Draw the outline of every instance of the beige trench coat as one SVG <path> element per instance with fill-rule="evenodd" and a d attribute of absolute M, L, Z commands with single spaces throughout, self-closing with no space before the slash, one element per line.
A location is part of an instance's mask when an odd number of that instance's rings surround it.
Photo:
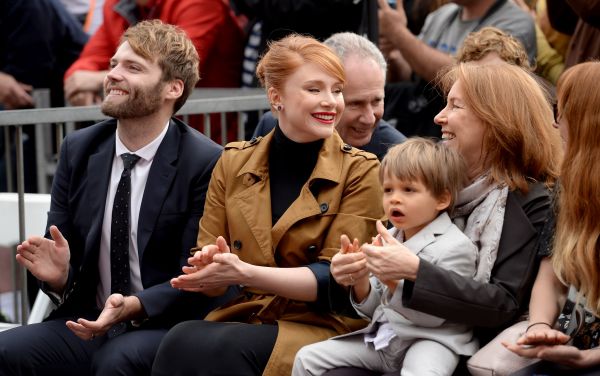
<path fill-rule="evenodd" d="M 273 227 L 271 217 L 271 197 L 268 166 L 269 147 L 272 137 L 272 133 L 263 138 L 228 144 L 212 175 L 195 250 L 215 242 L 217 236 L 222 235 L 241 260 L 256 265 L 270 267 L 297 267 L 324 260 L 328 260 L 339 251 L 341 233 L 358 238 L 361 243 L 369 241 L 376 232 L 375 221 L 383 218 L 381 186 L 378 179 L 379 163 L 375 155 L 345 145 L 337 133 L 325 140 L 319 154 L 315 168 L 297 198 Z M 312 310 L 310 305 L 246 287 L 243 294 L 233 302 L 210 313 L 206 320 L 257 323 L 278 323 L 279 335 L 263 375 L 290 375 L 295 354 L 300 347 L 363 327 L 365 322 Z"/>

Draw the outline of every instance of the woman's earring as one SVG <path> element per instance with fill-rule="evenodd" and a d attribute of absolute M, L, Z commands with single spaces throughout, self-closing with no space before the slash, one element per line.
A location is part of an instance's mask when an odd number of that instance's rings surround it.
<path fill-rule="evenodd" d="M 281 112 L 283 108 L 283 105 L 279 104 L 276 108 L 278 112 Z"/>

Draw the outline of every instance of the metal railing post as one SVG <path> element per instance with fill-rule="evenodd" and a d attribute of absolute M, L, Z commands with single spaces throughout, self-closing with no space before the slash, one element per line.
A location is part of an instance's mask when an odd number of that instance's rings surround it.
<path fill-rule="evenodd" d="M 208 113 L 203 115 L 203 132 L 206 137 L 211 138 L 211 123 L 210 114 Z"/>
<path fill-rule="evenodd" d="M 23 130 L 21 125 L 16 128 L 15 140 L 16 148 L 16 161 L 17 163 L 16 174 L 18 201 L 19 237 L 19 242 L 25 241 L 25 218 L 24 181 L 24 166 L 23 143 Z M 21 310 L 20 321 L 23 325 L 27 323 L 28 313 L 27 280 L 27 272 L 25 268 L 21 268 L 22 273 L 21 278 L 21 297 L 20 302 Z"/>
<path fill-rule="evenodd" d="M 227 139 L 228 135 L 228 126 L 226 118 L 226 113 L 221 111 L 220 116 L 221 137 L 221 143 L 224 147 L 228 142 L 229 140 Z"/>
<path fill-rule="evenodd" d="M 12 160 L 11 145 L 10 141 L 11 137 L 10 131 L 10 127 L 4 127 L 4 139 L 5 161 L 5 170 L 6 176 L 7 192 L 14 192 L 14 186 L 12 172 Z"/>
<path fill-rule="evenodd" d="M 39 123 L 34 125 L 35 149 L 35 161 L 37 181 L 37 193 L 48 193 L 48 177 L 46 167 L 49 153 L 48 149 L 51 144 L 47 141 L 51 133 L 43 123 Z M 32 94 L 36 108 L 46 108 L 50 107 L 50 89 L 35 89 Z"/>

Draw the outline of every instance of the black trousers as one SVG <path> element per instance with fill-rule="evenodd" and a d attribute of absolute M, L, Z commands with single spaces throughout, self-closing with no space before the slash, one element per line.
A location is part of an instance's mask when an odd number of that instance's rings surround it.
<path fill-rule="evenodd" d="M 277 337 L 278 329 L 277 325 L 257 325 L 241 323 L 226 323 L 202 321 L 198 320 L 180 323 L 170 330 L 161 343 L 152 368 L 152 376 L 182 376 L 186 375 L 237 376 L 247 376 L 261 375 L 269 359 Z"/>
<path fill-rule="evenodd" d="M 0 337 L 0 376 L 17 375 L 59 375 L 63 376 L 74 375 L 148 375 L 157 349 L 163 336 L 167 333 L 167 329 L 142 329 L 128 331 L 110 340 L 103 336 L 89 341 L 81 340 L 70 331 L 65 325 L 66 319 L 56 319 L 37 324 L 28 325 L 1 332 Z"/>
<path fill-rule="evenodd" d="M 161 342 L 172 322 L 158 319 L 149 320 L 139 328 L 130 328 L 125 332 L 113 338 L 99 337 L 92 340 L 80 340 L 65 324 L 68 319 L 75 320 L 81 317 L 95 321 L 101 311 L 95 309 L 83 312 L 76 316 L 66 318 L 64 312 L 70 309 L 65 305 L 53 312 L 50 319 L 42 323 L 24 326 L 9 330 L 0 333 L 0 376 L 24 375 L 65 376 L 71 375 L 126 376 L 146 376 L 150 374 L 155 355 Z M 227 293 L 217 298 L 207 298 L 198 294 L 197 307 L 177 307 L 190 310 L 188 317 L 203 317 L 209 312 L 238 294 L 236 289 L 229 289 Z"/>

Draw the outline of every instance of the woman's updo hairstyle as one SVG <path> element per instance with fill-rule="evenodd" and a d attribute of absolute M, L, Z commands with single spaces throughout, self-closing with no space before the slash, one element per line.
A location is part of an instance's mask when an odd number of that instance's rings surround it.
<path fill-rule="evenodd" d="M 303 36 L 296 34 L 292 34 L 280 40 L 270 42 L 267 52 L 264 54 L 257 65 L 256 74 L 262 86 L 267 90 L 272 87 L 278 90 L 282 90 L 286 79 L 297 70 L 301 66 L 307 63 L 313 63 L 320 67 L 343 83 L 345 83 L 345 73 L 341 62 L 338 56 L 327 46 L 312 37 Z"/>

